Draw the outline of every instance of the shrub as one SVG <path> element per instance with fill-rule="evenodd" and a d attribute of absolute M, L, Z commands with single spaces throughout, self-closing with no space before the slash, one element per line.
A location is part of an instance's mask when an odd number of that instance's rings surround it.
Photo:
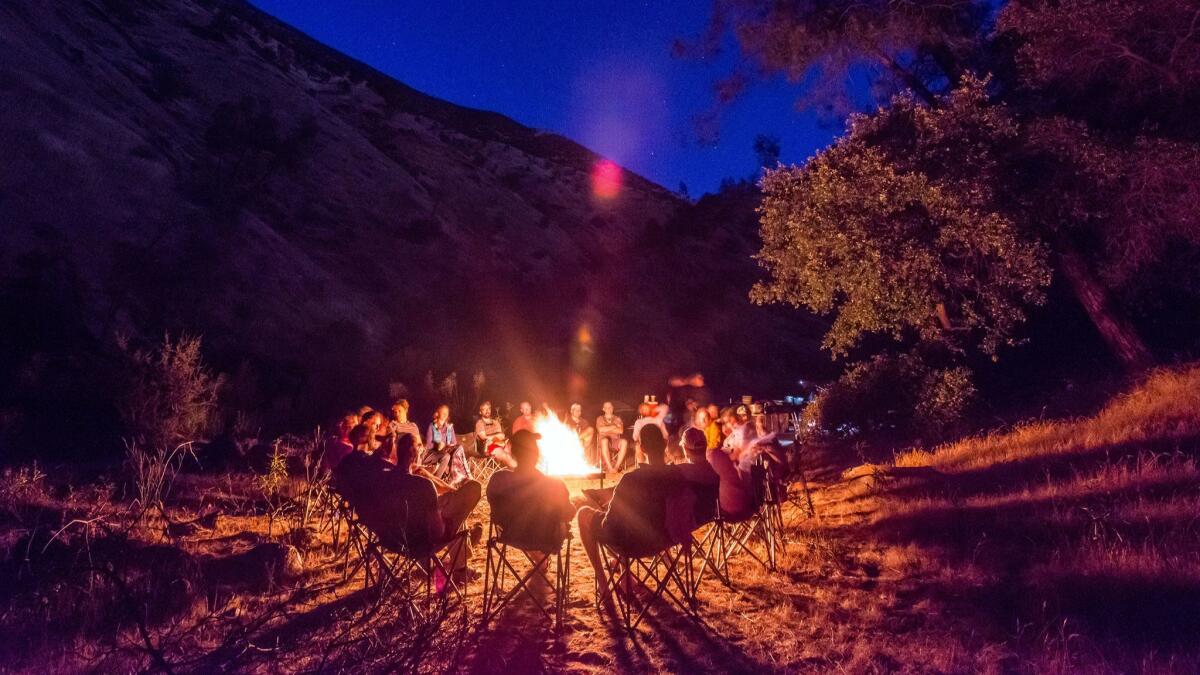
<path fill-rule="evenodd" d="M 210 430 L 223 377 L 212 373 L 201 361 L 201 338 L 184 335 L 174 340 L 167 334 L 158 346 L 149 350 L 131 348 L 126 338 L 119 339 L 119 345 L 125 356 L 123 376 L 125 380 L 119 401 L 119 409 L 131 444 L 163 450 L 197 439 Z"/>
<path fill-rule="evenodd" d="M 975 396 L 975 390 L 969 369 L 959 366 L 935 367 L 913 354 L 885 354 L 857 364 L 847 369 L 841 377 L 818 393 L 804 411 L 804 426 L 814 433 L 844 438 L 884 438 L 894 441 L 911 440 L 918 437 L 928 440 L 942 439 L 962 422 Z"/>

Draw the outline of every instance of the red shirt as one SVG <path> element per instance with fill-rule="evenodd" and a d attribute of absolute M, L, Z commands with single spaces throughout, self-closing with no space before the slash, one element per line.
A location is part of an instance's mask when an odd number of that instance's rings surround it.
<path fill-rule="evenodd" d="M 533 432 L 534 431 L 534 421 L 532 416 L 519 416 L 513 423 L 512 430 L 514 434 L 518 431 L 524 429 Z"/>

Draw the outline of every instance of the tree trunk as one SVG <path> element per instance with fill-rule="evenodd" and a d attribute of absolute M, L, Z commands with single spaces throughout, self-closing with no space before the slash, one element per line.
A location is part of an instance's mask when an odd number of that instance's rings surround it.
<path fill-rule="evenodd" d="M 1092 273 L 1082 255 L 1067 242 L 1060 249 L 1059 257 L 1061 269 L 1076 296 L 1105 342 L 1127 371 L 1136 372 L 1153 366 L 1153 357 L 1134 327 L 1113 307 L 1106 289 Z"/>

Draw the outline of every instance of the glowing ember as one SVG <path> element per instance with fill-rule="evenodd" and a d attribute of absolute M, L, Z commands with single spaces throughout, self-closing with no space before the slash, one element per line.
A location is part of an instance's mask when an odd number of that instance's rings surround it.
<path fill-rule="evenodd" d="M 546 410 L 545 415 L 538 418 L 534 425 L 535 431 L 542 436 L 538 443 L 540 454 L 539 470 L 548 475 L 565 476 L 580 476 L 599 472 L 599 468 L 587 463 L 583 446 L 577 434 L 565 424 L 550 410 Z"/>

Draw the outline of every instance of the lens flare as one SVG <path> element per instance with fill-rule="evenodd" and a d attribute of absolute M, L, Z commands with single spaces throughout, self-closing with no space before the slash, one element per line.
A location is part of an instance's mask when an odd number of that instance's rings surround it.
<path fill-rule="evenodd" d="M 548 475 L 563 476 L 580 476 L 598 473 L 600 468 L 591 465 L 586 461 L 584 449 L 578 435 L 551 411 L 546 409 L 545 415 L 538 418 L 534 424 L 535 431 L 541 435 L 538 445 L 540 452 L 539 470 Z"/>
<path fill-rule="evenodd" d="M 605 200 L 615 198 L 621 189 L 622 171 L 618 165 L 610 160 L 600 160 L 594 165 L 592 173 L 592 190 L 595 197 Z"/>

